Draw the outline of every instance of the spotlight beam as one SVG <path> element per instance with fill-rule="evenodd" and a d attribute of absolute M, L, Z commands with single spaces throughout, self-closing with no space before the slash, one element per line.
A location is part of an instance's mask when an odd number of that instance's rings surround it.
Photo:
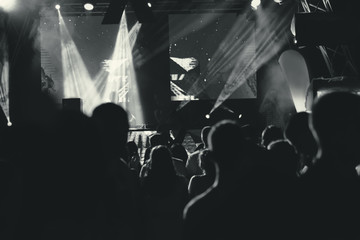
<path fill-rule="evenodd" d="M 59 10 L 58 12 L 60 28 L 61 48 L 62 66 L 63 70 L 64 98 L 81 98 L 83 102 L 83 112 L 88 115 L 91 115 L 94 108 L 102 102 L 98 93 L 82 58 L 70 34 L 69 33 L 63 18 Z"/>
<path fill-rule="evenodd" d="M 0 39 L 0 50 L 3 54 L 3 59 L 0 59 L 0 106 L 1 106 L 6 117 L 8 121 L 8 124 L 12 122 L 10 122 L 9 100 L 9 66 L 8 51 L 6 39 L 3 35 Z"/>
<path fill-rule="evenodd" d="M 113 53 L 110 60 L 108 62 L 107 74 L 104 74 L 105 80 L 101 86 L 101 97 L 103 101 L 110 101 L 120 105 L 132 115 L 136 116 L 133 120 L 142 124 L 144 121 L 143 112 L 141 108 L 139 92 L 136 80 L 136 77 L 132 53 L 132 49 L 135 43 L 141 24 L 136 23 L 130 31 L 128 31 L 127 19 L 125 14 L 122 14 L 118 33 Z M 134 126 L 134 123 L 130 124 Z"/>
<path fill-rule="evenodd" d="M 257 46 L 257 50 L 255 55 L 249 60 L 247 64 L 243 65 L 236 66 L 233 70 L 228 79 L 224 87 L 214 105 L 212 111 L 218 107 L 238 88 L 245 83 L 247 78 L 256 73 L 257 69 L 258 69 L 265 63 L 276 55 L 286 42 L 278 38 L 277 33 L 283 33 L 287 23 L 288 15 L 284 16 L 279 23 L 273 21 L 267 13 L 263 10 L 260 9 L 257 11 L 259 27 L 257 33 L 257 40 L 260 44 Z M 291 13 L 286 13 L 290 16 Z"/>
<path fill-rule="evenodd" d="M 254 49 L 250 49 L 247 43 L 251 43 L 254 35 L 253 26 L 249 26 L 242 24 L 247 21 L 245 14 L 237 17 L 236 21 L 233 25 L 228 34 L 215 52 L 210 62 L 207 66 L 206 76 L 203 77 L 207 79 L 207 83 L 205 84 L 202 78 L 197 79 L 190 89 L 188 94 L 197 95 L 203 91 L 208 85 L 208 84 L 218 80 L 220 73 L 232 72 L 230 70 L 236 66 L 239 67 L 239 62 L 245 62 L 241 59 L 246 57 L 245 61 L 250 62 L 249 56 L 244 55 L 247 51 L 254 52 Z M 190 101 L 184 101 L 179 104 L 178 109 L 180 109 L 186 105 Z M 238 32 L 242 32 L 240 36 L 238 36 Z M 250 48 L 255 48 L 255 46 L 250 46 Z"/>
<path fill-rule="evenodd" d="M 9 102 L 9 63 L 7 59 L 4 59 L 2 67 L 2 69 L 0 69 L 1 75 L 0 74 L 1 79 L 0 86 L 0 104 L 6 117 L 9 123 L 10 121 Z M 0 62 L 0 66 L 1 68 L 1 64 Z"/>
<path fill-rule="evenodd" d="M 99 72 L 94 79 L 95 88 L 96 88 L 100 95 L 101 96 L 105 96 L 106 94 L 105 93 L 107 84 L 107 80 L 109 76 L 110 69 L 112 69 L 117 66 L 120 66 L 124 61 L 122 60 L 118 61 L 114 59 L 109 59 L 111 60 L 105 60 L 101 63 L 103 64 L 102 68 Z M 140 22 L 136 22 L 129 32 L 129 42 L 132 50 L 134 46 L 141 26 Z M 111 55 L 114 56 L 114 53 Z M 121 42 L 120 39 L 119 42 Z"/>

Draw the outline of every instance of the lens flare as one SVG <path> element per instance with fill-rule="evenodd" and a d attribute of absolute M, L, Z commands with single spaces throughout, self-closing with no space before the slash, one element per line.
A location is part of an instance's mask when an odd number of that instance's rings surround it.
<path fill-rule="evenodd" d="M 261 0 L 252 0 L 251 5 L 251 7 L 255 10 L 257 10 L 261 3 Z"/>
<path fill-rule="evenodd" d="M 15 10 L 17 4 L 17 0 L 1 0 L 0 3 L 0 9 L 2 9 L 6 12 L 10 12 L 14 10 Z"/>

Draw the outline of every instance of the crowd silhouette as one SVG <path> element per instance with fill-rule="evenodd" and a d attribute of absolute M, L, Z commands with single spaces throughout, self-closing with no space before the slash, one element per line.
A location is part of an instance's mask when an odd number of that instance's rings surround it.
<path fill-rule="evenodd" d="M 23 124 L 2 128 L 0 138 L 0 239 L 45 239 L 89 239 L 100 240 L 115 239 L 146 240 L 239 239 L 357 239 L 360 220 L 360 179 L 356 169 L 360 164 L 360 95 L 345 91 L 333 91 L 318 97 L 312 105 L 311 111 L 294 113 L 285 129 L 270 125 L 260 130 L 258 136 L 251 129 L 251 123 L 244 124 L 237 120 L 223 119 L 201 129 L 201 142 L 195 152 L 189 152 L 183 144 L 172 140 L 170 134 L 158 132 L 150 137 L 150 144 L 144 156 L 140 156 L 137 144 L 128 140 L 129 128 L 128 113 L 120 106 L 114 103 L 104 103 L 96 107 L 90 117 L 80 111 L 60 109 L 44 112 L 41 119 L 31 119 Z M 51 108 L 51 103 L 41 105 L 39 111 Z M 44 96 L 39 99 L 51 101 Z"/>

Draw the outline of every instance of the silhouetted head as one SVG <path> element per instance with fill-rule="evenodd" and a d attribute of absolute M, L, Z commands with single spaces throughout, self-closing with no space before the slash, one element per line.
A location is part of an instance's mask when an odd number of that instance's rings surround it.
<path fill-rule="evenodd" d="M 211 151 L 215 161 L 218 162 L 219 166 L 223 166 L 228 169 L 233 167 L 235 162 L 241 155 L 243 147 L 244 137 L 241 128 L 236 121 L 232 120 L 221 120 L 212 126 L 208 138 L 209 148 Z"/>
<path fill-rule="evenodd" d="M 103 141 L 107 149 L 111 149 L 111 150 L 116 152 L 120 151 L 124 151 L 128 139 L 129 123 L 128 119 L 128 115 L 124 108 L 114 103 L 109 102 L 101 104 L 95 108 L 92 114 L 92 119 L 94 119 L 98 126 L 98 128 L 102 136 Z"/>
<path fill-rule="evenodd" d="M 267 125 L 262 132 L 261 137 L 261 145 L 266 148 L 272 141 L 279 140 L 284 138 L 282 129 L 281 128 L 274 125 Z"/>
<path fill-rule="evenodd" d="M 244 138 L 245 139 L 250 142 L 254 144 L 258 144 L 259 140 L 259 134 L 257 128 L 252 124 L 246 123 L 248 124 L 244 124 L 241 126 L 241 130 Z"/>
<path fill-rule="evenodd" d="M 358 154 L 360 149 L 359 139 L 360 133 L 360 96 L 350 92 L 340 91 L 336 92 L 330 92 L 316 99 L 313 105 L 309 120 L 310 128 L 319 147 L 319 156 L 341 160 L 343 164 L 349 164 L 353 165 L 358 163 L 351 162 L 344 163 L 346 160 L 353 159 L 353 156 Z"/>
<path fill-rule="evenodd" d="M 148 175 L 144 178 L 144 190 L 148 193 L 154 195 L 163 196 L 174 190 L 174 185 L 176 178 L 176 171 L 174 167 L 171 153 L 168 147 L 164 145 L 159 145 L 152 148 L 150 154 Z"/>
<path fill-rule="evenodd" d="M 270 151 L 270 160 L 273 166 L 277 170 L 285 174 L 293 176 L 296 176 L 298 169 L 298 159 L 299 159 L 294 146 L 288 141 L 284 139 L 280 139 L 274 141 L 269 144 L 267 149 Z"/>
<path fill-rule="evenodd" d="M 150 154 L 150 160 L 151 162 L 150 167 L 149 176 L 155 176 L 160 177 L 173 176 L 176 174 L 174 166 L 173 167 L 172 155 L 168 147 L 164 145 L 159 145 L 152 148 Z"/>
<path fill-rule="evenodd" d="M 313 157 L 316 153 L 317 147 L 315 140 L 309 127 L 309 117 L 310 113 L 306 112 L 297 112 L 291 116 L 285 128 L 284 133 L 285 138 L 293 144 L 296 149 L 298 153 L 305 154 Z"/>
<path fill-rule="evenodd" d="M 211 154 L 211 151 L 208 149 L 203 149 L 199 154 L 199 162 L 200 168 L 204 170 L 206 174 L 207 173 L 213 173 L 215 172 L 214 165 Z"/>

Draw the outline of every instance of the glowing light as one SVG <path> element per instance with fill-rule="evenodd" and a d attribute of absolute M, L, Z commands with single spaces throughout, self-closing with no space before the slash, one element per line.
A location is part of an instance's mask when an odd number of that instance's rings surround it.
<path fill-rule="evenodd" d="M 290 29 L 293 36 L 296 37 L 296 33 L 295 22 L 295 15 L 294 15 L 291 22 Z"/>
<path fill-rule="evenodd" d="M 7 127 L 8 125 L 9 127 L 13 125 L 12 124 L 10 121 L 7 123 Z"/>
<path fill-rule="evenodd" d="M 55 7 L 55 9 L 60 10 L 61 6 L 58 4 L 56 4 Z"/>
<path fill-rule="evenodd" d="M 132 50 L 138 35 L 141 25 L 138 21 L 129 31 L 126 18 L 126 14 L 122 14 L 122 16 L 113 52 L 110 58 L 103 61 L 103 68 L 96 77 L 94 81 L 96 89 L 100 96 L 102 102 L 112 102 L 122 106 L 132 117 L 129 121 L 131 127 L 134 127 L 143 124 L 144 120 L 136 78 L 135 70 L 133 62 Z"/>
<path fill-rule="evenodd" d="M 292 98 L 297 112 L 306 111 L 306 105 L 305 107 L 307 89 L 310 83 L 308 69 L 305 60 L 301 54 L 294 50 L 287 50 L 280 55 L 279 59 L 279 63 L 287 79 L 289 86 Z"/>
<path fill-rule="evenodd" d="M 60 26 L 61 53 L 63 74 L 63 78 L 64 98 L 78 98 L 82 99 L 83 105 L 83 112 L 87 115 L 91 115 L 94 108 L 101 103 L 101 99 L 96 89 L 88 71 L 82 58 L 67 28 L 63 18 L 61 15 L 60 11 L 58 11 Z"/>
<path fill-rule="evenodd" d="M 242 114 L 239 114 L 238 118 L 241 119 L 242 118 Z"/>
<path fill-rule="evenodd" d="M 129 41 L 137 38 L 130 35 L 130 32 L 137 35 L 137 31 L 135 30 L 129 32 L 127 23 L 126 14 L 123 14 L 121 20 L 114 50 L 111 60 L 116 61 L 122 61 L 126 59 L 122 64 L 115 67 L 110 70 L 107 80 L 108 83 L 104 92 L 104 97 L 110 97 L 110 101 L 119 104 L 131 114 L 136 117 L 131 119 L 130 125 L 134 125 L 143 124 L 143 112 L 141 107 L 138 86 L 137 86 L 135 70 L 133 62 L 132 49 L 133 44 Z M 117 95 L 113 96 L 112 93 L 115 89 Z M 133 27 L 138 28 L 138 25 Z"/>
<path fill-rule="evenodd" d="M 0 3 L 0 9 L 2 9 L 6 12 L 9 12 L 15 10 L 17 4 L 17 0 L 1 0 Z"/>
<path fill-rule="evenodd" d="M 9 122 L 10 117 L 9 112 L 9 67 L 8 50 L 6 41 L 4 39 L 4 35 L 2 40 L 1 38 L 0 41 L 0 51 L 3 52 L 3 59 L 0 60 L 3 64 L 0 63 L 0 74 L 1 72 L 0 79 L 0 105 L 3 110 L 4 113 Z"/>
<path fill-rule="evenodd" d="M 274 0 L 275 3 L 282 4 L 283 2 L 283 0 Z"/>
<path fill-rule="evenodd" d="M 210 114 L 206 114 L 205 117 L 206 119 L 210 119 Z"/>
<path fill-rule="evenodd" d="M 232 93 L 242 85 L 247 84 L 247 80 L 256 73 L 257 69 L 258 69 L 272 58 L 278 54 L 281 49 L 288 41 L 287 37 L 281 38 L 279 37 L 281 33 L 287 30 L 285 27 L 287 25 L 290 14 L 285 15 L 277 21 L 273 21 L 271 12 L 267 12 L 266 9 L 260 8 L 256 11 L 257 23 L 256 33 L 257 39 L 256 44 L 250 39 L 255 37 L 252 31 L 246 28 L 241 31 L 243 34 L 238 41 L 252 42 L 254 45 L 239 46 L 238 42 L 233 44 L 225 44 L 231 48 L 225 50 L 229 56 L 222 58 L 223 60 L 229 58 L 234 58 L 234 53 L 238 56 L 242 56 L 238 61 L 224 86 L 212 109 L 215 109 L 220 106 L 226 99 L 230 97 Z M 244 58 L 243 53 L 255 52 L 256 52 L 245 61 L 241 58 Z M 239 50 L 232 48 L 230 47 L 237 47 Z M 218 62 L 221 58 L 215 60 Z M 272 25 L 268 23 L 272 21 Z M 208 69 L 212 69 L 210 65 Z M 215 70 L 220 68 L 215 67 Z"/>
<path fill-rule="evenodd" d="M 134 46 L 139 32 L 142 25 L 138 20 L 130 30 L 128 34 L 129 36 L 129 40 L 131 49 L 133 49 Z"/>
<path fill-rule="evenodd" d="M 92 11 L 94 9 L 94 5 L 90 3 L 85 3 L 84 5 L 84 9 L 88 11 Z"/>
<path fill-rule="evenodd" d="M 258 10 L 257 9 L 260 5 L 261 4 L 261 0 L 252 0 L 251 5 L 251 6 L 254 10 Z"/>
<path fill-rule="evenodd" d="M 147 4 L 150 9 L 152 6 L 152 5 L 149 1 Z"/>

